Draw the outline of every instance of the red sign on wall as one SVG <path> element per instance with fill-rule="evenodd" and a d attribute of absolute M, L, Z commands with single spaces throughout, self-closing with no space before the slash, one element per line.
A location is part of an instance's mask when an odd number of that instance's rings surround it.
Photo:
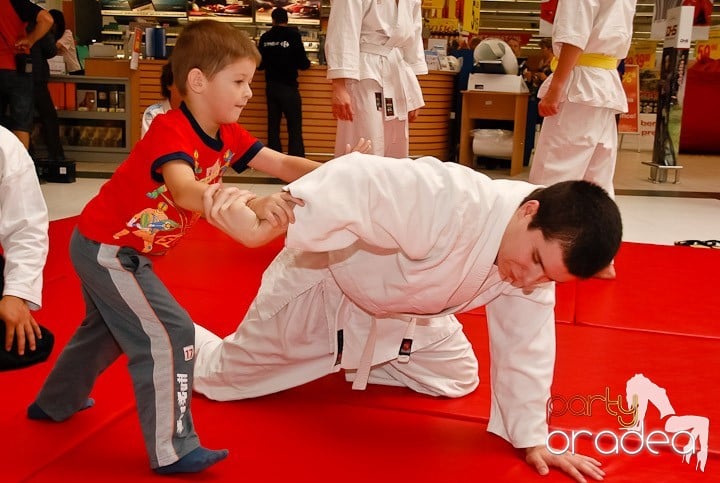
<path fill-rule="evenodd" d="M 635 134 L 639 133 L 639 66 L 626 64 L 624 74 L 622 80 L 622 84 L 627 98 L 628 106 L 628 112 L 621 114 L 618 126 L 618 133 L 631 133 Z"/>

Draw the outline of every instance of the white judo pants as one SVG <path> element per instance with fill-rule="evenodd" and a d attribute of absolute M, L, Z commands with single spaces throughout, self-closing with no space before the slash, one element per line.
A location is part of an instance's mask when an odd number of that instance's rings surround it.
<path fill-rule="evenodd" d="M 611 109 L 587 106 L 570 102 L 562 102 L 559 111 L 555 116 L 544 118 L 532 163 L 529 180 L 533 184 L 548 185 L 563 181 L 584 179 L 595 183 L 602 187 L 614 198 L 613 178 L 616 164 L 618 141 L 615 111 Z"/>
<path fill-rule="evenodd" d="M 352 357 L 360 352 L 366 338 L 363 332 L 371 324 L 373 318 L 340 294 L 338 286 L 326 279 L 296 297 L 273 315 L 263 319 L 255 302 L 234 334 L 223 339 L 196 324 L 196 355 L 194 389 L 210 399 L 224 401 L 256 397 L 277 392 L 306 383 L 346 367 L 346 378 L 351 381 L 354 376 Z M 407 387 L 418 392 L 435 396 L 459 397 L 471 393 L 479 384 L 478 363 L 470 343 L 452 316 L 443 316 L 457 328 L 438 340 L 413 351 L 408 363 L 400 363 L 397 359 L 387 360 L 372 366 L 368 383 Z M 337 359 L 337 339 L 338 318 L 355 320 L 355 327 L 363 327 L 356 331 L 348 324 L 344 326 L 343 364 L 339 364 Z M 402 335 L 394 343 L 399 348 L 402 341 Z M 383 319 L 377 319 L 378 328 L 383 324 Z"/>
<path fill-rule="evenodd" d="M 372 143 L 371 154 L 396 158 L 407 158 L 409 154 L 409 128 L 407 119 L 403 120 L 393 119 L 385 121 L 385 103 L 377 101 L 376 94 L 383 96 L 383 91 L 379 83 L 371 79 L 358 80 L 346 80 L 346 85 L 352 100 L 352 105 L 354 112 L 352 121 L 337 121 L 337 128 L 335 150 L 336 157 L 346 154 L 346 145 L 354 146 L 360 138 L 370 139 Z"/>

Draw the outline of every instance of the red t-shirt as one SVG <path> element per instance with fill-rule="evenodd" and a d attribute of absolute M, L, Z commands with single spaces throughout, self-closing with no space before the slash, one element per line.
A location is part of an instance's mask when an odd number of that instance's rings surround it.
<path fill-rule="evenodd" d="M 177 243 L 199 218 L 200 214 L 178 207 L 163 182 L 160 168 L 169 161 L 180 160 L 186 161 L 194 170 L 197 180 L 209 184 L 217 183 L 230 165 L 240 173 L 264 146 L 237 123 L 221 125 L 218 139 L 211 139 L 199 126 L 184 104 L 179 108 L 155 118 L 148 133 L 135 145 L 126 161 L 121 164 L 110 179 L 101 187 L 100 191 L 86 206 L 80 216 L 79 230 L 87 238 L 101 243 L 131 247 L 145 254 L 162 254 Z"/>
<path fill-rule="evenodd" d="M 15 70 L 15 42 L 27 36 L 25 29 L 28 23 L 36 19 L 38 14 L 42 9 L 28 0 L 0 0 L 0 69 L 7 70 Z"/>

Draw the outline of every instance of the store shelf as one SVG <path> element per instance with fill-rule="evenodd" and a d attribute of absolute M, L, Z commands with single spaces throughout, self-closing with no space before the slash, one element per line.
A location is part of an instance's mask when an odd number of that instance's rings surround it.
<path fill-rule="evenodd" d="M 238 16 L 236 17 L 230 16 L 208 15 L 203 15 L 197 16 L 195 15 L 188 16 L 188 21 L 212 20 L 220 22 L 232 23 L 243 24 L 253 24 L 253 18 L 244 16 L 242 17 Z"/>
<path fill-rule="evenodd" d="M 79 161 L 98 162 L 119 162 L 125 159 L 130 150 L 130 82 L 128 78 L 114 77 L 61 75 L 51 76 L 49 84 L 59 85 L 59 89 L 65 94 L 61 101 L 56 99 L 56 105 L 63 106 L 70 104 L 70 109 L 61 109 L 57 111 L 60 124 L 60 131 L 63 147 L 68 157 Z M 90 99 L 94 99 L 91 110 L 78 110 L 83 95 L 88 92 L 92 93 Z M 102 100 L 101 109 L 117 109 L 118 102 L 123 111 L 97 110 L 98 105 Z"/>
<path fill-rule="evenodd" d="M 126 113 L 122 111 L 118 112 L 92 111 L 66 110 L 58 110 L 57 113 L 58 117 L 70 119 L 86 119 L 90 118 L 100 120 L 125 120 L 126 116 Z"/>
<path fill-rule="evenodd" d="M 188 13 L 184 12 L 156 11 L 150 10 L 130 11 L 126 10 L 101 10 L 101 15 L 105 16 L 124 17 L 151 17 L 174 18 L 186 18 Z"/>
<path fill-rule="evenodd" d="M 128 150 L 124 148 L 107 147 L 99 146 L 72 146 L 68 145 L 63 147 L 65 151 L 73 151 L 89 153 L 96 153 L 100 152 L 108 154 L 110 153 L 114 153 L 126 155 L 128 152 Z"/>

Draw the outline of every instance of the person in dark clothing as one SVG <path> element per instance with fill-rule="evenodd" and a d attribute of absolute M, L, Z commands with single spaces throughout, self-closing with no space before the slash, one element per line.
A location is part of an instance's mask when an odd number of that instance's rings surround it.
<path fill-rule="evenodd" d="M 288 154 L 301 157 L 306 156 L 302 134 L 302 103 L 297 80 L 298 70 L 305 70 L 311 67 L 300 34 L 296 29 L 288 26 L 288 15 L 285 9 L 277 7 L 271 14 L 273 25 L 270 30 L 262 35 L 259 41 L 259 50 L 263 58 L 258 69 L 265 71 L 268 115 L 268 147 L 279 152 L 283 152 L 280 137 L 280 124 L 283 114 L 286 119 L 289 141 Z"/>
<path fill-rule="evenodd" d="M 3 19 L 0 23 L 0 111 L 3 125 L 12 131 L 23 144 L 25 148 L 29 148 L 29 141 L 32 125 L 33 109 L 30 54 L 30 48 L 49 31 L 53 24 L 53 20 L 50 14 L 29 0 L 0 0 L 0 11 Z M 26 31 L 27 23 L 35 21 L 36 27 L 30 32 Z M 5 108 L 9 109 L 9 115 L 5 116 Z"/>
<path fill-rule="evenodd" d="M 65 157 L 59 133 L 59 122 L 55 106 L 48 87 L 50 72 L 47 60 L 58 54 L 56 44 L 57 39 L 64 31 L 64 24 L 60 25 L 56 22 L 48 33 L 35 43 L 30 51 L 33 67 L 33 73 L 32 77 L 34 106 L 41 126 L 41 134 L 47 150 L 47 156 L 50 161 L 64 161 Z M 34 149 L 33 155 L 37 154 Z"/>

